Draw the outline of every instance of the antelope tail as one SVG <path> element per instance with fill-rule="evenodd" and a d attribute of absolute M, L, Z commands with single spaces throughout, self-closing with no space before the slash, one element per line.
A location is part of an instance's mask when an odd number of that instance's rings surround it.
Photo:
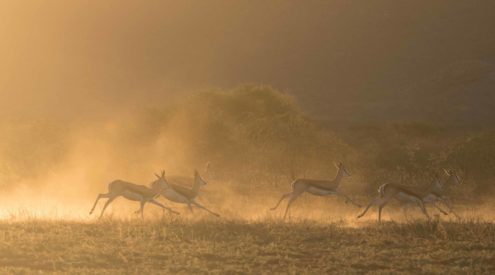
<path fill-rule="evenodd" d="M 384 190 L 387 185 L 388 184 L 382 184 L 380 187 L 379 185 L 378 192 L 381 198 L 382 197 L 384 196 Z"/>
<path fill-rule="evenodd" d="M 291 185 L 290 183 L 291 188 L 294 188 L 294 186 L 298 181 L 298 179 L 295 179 L 295 180 L 291 182 Z"/>

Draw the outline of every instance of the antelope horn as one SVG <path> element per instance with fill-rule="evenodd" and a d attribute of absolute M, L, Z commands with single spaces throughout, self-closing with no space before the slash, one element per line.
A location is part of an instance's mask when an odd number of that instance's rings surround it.
<path fill-rule="evenodd" d="M 446 175 L 450 176 L 450 172 L 446 169 L 444 168 L 443 170 Z"/>

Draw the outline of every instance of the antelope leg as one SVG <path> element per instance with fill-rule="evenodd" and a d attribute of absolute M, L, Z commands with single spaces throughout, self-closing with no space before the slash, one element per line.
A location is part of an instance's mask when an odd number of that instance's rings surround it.
<path fill-rule="evenodd" d="M 109 198 L 109 194 L 107 193 L 105 194 L 100 194 L 98 195 L 94 204 L 92 208 L 89 213 L 90 216 L 93 213 L 96 206 L 98 202 L 101 198 Z"/>
<path fill-rule="evenodd" d="M 100 219 L 103 216 L 104 212 L 110 203 L 114 201 L 117 197 L 110 197 L 106 202 L 103 208 L 99 217 Z"/>
<path fill-rule="evenodd" d="M 270 209 L 272 211 L 277 209 L 281 202 L 292 194 L 292 192 L 288 193 L 287 193 L 283 195 L 282 196 L 276 205 Z"/>
<path fill-rule="evenodd" d="M 283 219 L 284 218 L 285 219 L 288 213 L 289 209 L 294 201 L 300 196 L 300 194 L 296 194 L 292 193 L 290 198 L 289 199 L 284 215 Z"/>
<path fill-rule="evenodd" d="M 191 201 L 191 205 L 192 204 L 210 213 L 215 216 L 219 217 L 220 215 L 210 210 L 198 203 L 194 201 Z"/>
<path fill-rule="evenodd" d="M 338 192 L 334 193 L 338 196 L 339 196 L 345 199 L 347 204 L 347 202 L 350 202 L 355 206 L 359 208 L 363 207 L 362 206 L 356 203 L 346 195 L 342 193 Z"/>
<path fill-rule="evenodd" d="M 175 211 L 170 208 L 165 206 L 157 201 L 153 199 L 149 201 L 149 202 L 158 206 L 162 208 L 163 209 L 165 209 L 174 214 L 179 215 L 180 215 L 180 213 Z"/>

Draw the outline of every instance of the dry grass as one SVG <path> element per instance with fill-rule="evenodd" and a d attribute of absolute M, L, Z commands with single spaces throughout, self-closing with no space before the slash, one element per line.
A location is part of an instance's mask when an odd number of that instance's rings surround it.
<path fill-rule="evenodd" d="M 267 220 L 255 222 L 236 220 L 208 219 L 192 220 L 164 218 L 150 221 L 108 219 L 96 222 L 43 220 L 33 219 L 22 221 L 1 221 L 0 226 L 0 273 L 33 273 L 41 271 L 51 273 L 138 273 L 142 274 L 161 273 L 244 273 L 250 274 L 269 273 L 359 273 L 367 271 L 379 273 L 399 272 L 412 273 L 495 273 L 495 224 L 483 221 L 386 223 L 380 224 L 369 222 L 352 227 L 344 222 L 327 224 L 308 221 L 283 222 L 279 220 Z"/>

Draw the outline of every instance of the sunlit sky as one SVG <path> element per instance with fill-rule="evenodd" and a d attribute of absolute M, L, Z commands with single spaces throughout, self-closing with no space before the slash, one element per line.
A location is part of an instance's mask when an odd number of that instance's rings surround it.
<path fill-rule="evenodd" d="M 166 101 L 168 95 L 211 88 L 230 88 L 245 83 L 260 83 L 269 84 L 302 97 L 331 93 L 337 98 L 378 94 L 405 86 L 447 64 L 465 59 L 495 62 L 495 38 L 493 34 L 495 1 L 435 1 L 435 3 L 419 1 L 148 1 L 21 1 L 7 0 L 0 3 L 0 98 L 1 116 L 8 117 L 92 114 L 115 109 L 159 104 Z"/>

